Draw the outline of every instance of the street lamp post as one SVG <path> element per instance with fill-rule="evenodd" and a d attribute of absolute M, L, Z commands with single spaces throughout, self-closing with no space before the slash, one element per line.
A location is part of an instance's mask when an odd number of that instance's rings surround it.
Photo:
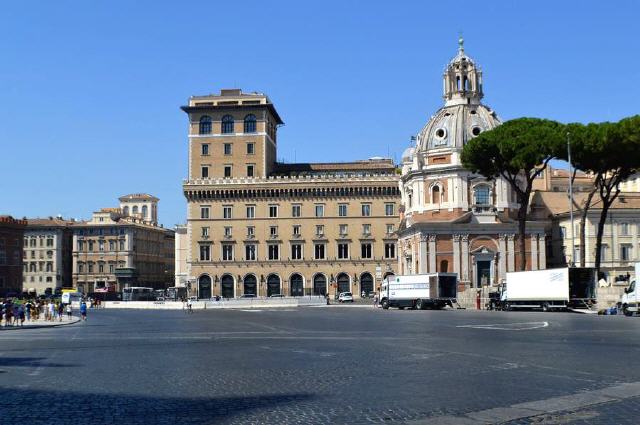
<path fill-rule="evenodd" d="M 571 266 L 575 266 L 575 260 L 574 222 L 573 199 L 573 186 L 572 181 L 573 169 L 571 157 L 570 132 L 567 132 L 567 149 L 569 168 L 569 192 L 570 214 L 571 238 Z"/>

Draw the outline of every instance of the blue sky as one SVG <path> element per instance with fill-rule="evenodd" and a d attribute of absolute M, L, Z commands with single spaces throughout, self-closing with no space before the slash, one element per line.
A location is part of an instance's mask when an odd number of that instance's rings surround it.
<path fill-rule="evenodd" d="M 615 120 L 638 113 L 640 94 L 640 60 L 637 31 L 640 1 L 458 1 L 454 2 L 400 1 L 248 1 L 154 1 L 3 1 L 0 8 L 0 214 L 31 217 L 61 214 L 67 217 L 86 218 L 99 207 L 117 206 L 117 196 L 144 191 L 160 197 L 159 220 L 168 227 L 185 220 L 186 204 L 180 188 L 187 166 L 187 117 L 179 108 L 191 96 L 233 87 L 268 93 L 286 124 L 279 130 L 279 158 L 286 161 L 339 161 L 390 155 L 397 160 L 410 139 L 442 104 L 442 69 L 456 51 L 459 31 L 464 35 L 466 52 L 484 68 L 485 101 L 504 119 L 528 116 L 580 122 Z"/>

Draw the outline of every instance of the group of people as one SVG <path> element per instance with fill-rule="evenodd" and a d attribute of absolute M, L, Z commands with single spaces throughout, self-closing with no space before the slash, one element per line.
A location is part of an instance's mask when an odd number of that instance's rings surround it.
<path fill-rule="evenodd" d="M 5 299 L 0 305 L 0 323 L 4 326 L 23 326 L 25 322 L 39 321 L 40 320 L 51 322 L 57 321 L 62 322 L 65 315 L 67 316 L 67 320 L 71 320 L 73 309 L 71 304 L 65 304 L 51 300 L 28 300 L 22 303 L 11 299 Z M 87 307 L 84 301 L 80 305 L 80 312 L 83 320 L 86 320 L 86 313 Z"/>

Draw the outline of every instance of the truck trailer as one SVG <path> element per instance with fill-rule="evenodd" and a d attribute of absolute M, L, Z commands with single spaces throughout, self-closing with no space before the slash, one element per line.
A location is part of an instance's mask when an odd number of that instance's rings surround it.
<path fill-rule="evenodd" d="M 635 280 L 631 281 L 628 288 L 625 288 L 624 293 L 621 298 L 618 306 L 623 312 L 627 316 L 631 316 L 640 313 L 640 289 L 638 288 L 638 284 L 640 281 L 640 262 L 635 263 Z"/>
<path fill-rule="evenodd" d="M 596 303 L 595 289 L 596 285 L 596 272 L 594 268 L 567 267 L 563 268 L 507 273 L 506 284 L 500 287 L 500 307 L 504 310 L 510 310 L 520 308 L 539 308 L 545 311 L 556 309 L 579 308 L 588 308 Z"/>
<path fill-rule="evenodd" d="M 419 309 L 424 309 L 429 308 L 440 309 L 448 305 L 452 307 L 456 301 L 458 280 L 456 273 L 433 273 L 426 274 L 395 276 L 389 276 L 383 282 L 381 287 L 380 300 L 381 306 L 385 309 L 391 307 Z"/>

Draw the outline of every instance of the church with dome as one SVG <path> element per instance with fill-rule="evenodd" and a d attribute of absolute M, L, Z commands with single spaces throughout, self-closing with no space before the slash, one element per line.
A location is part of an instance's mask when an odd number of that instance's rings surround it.
<path fill-rule="evenodd" d="M 495 111 L 481 102 L 484 95 L 483 73 L 477 62 L 467 55 L 461 38 L 457 54 L 446 66 L 443 76 L 443 92 L 444 106 L 435 113 L 412 141 L 412 145 L 402 155 L 400 188 L 403 214 L 398 233 L 398 270 L 400 274 L 451 272 L 459 274 L 460 291 L 500 283 L 508 272 L 519 270 L 517 238 L 516 198 L 508 183 L 502 179 L 488 180 L 465 169 L 461 162 L 462 151 L 467 141 L 501 124 L 501 120 Z M 537 270 L 546 267 L 545 221 L 532 221 L 527 223 L 527 269 Z"/>

